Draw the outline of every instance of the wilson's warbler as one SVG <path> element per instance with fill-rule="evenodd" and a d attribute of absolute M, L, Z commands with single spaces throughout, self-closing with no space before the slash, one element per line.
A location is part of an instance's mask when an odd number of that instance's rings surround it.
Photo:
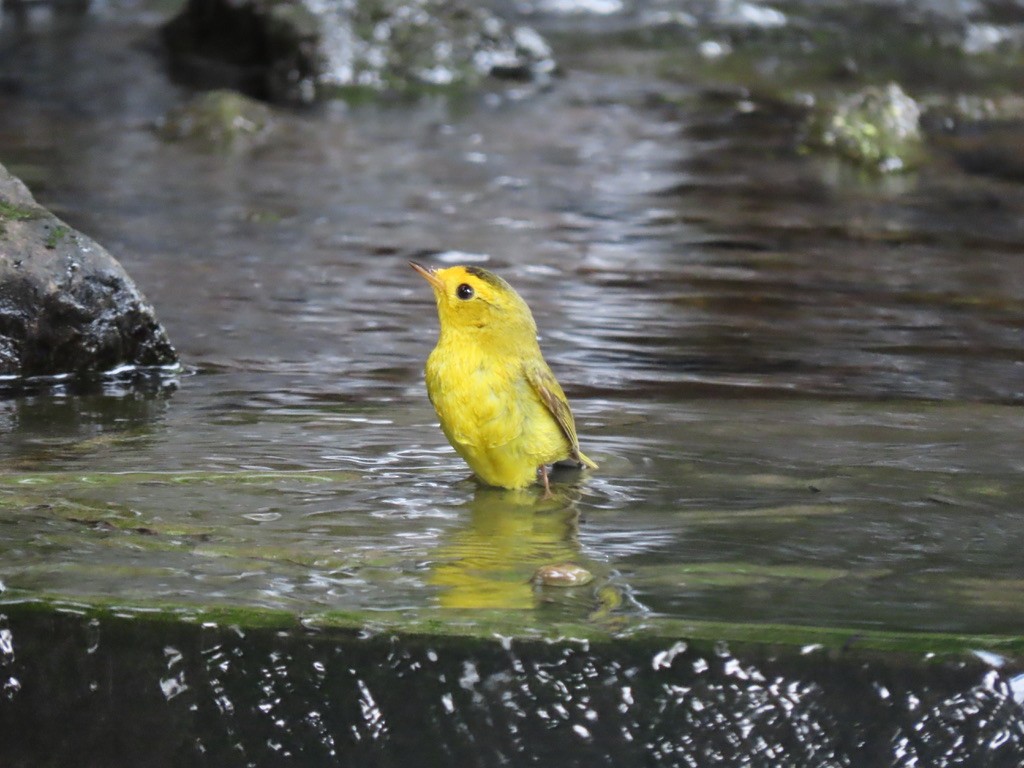
<path fill-rule="evenodd" d="M 580 451 L 573 417 L 564 393 L 540 352 L 535 321 L 527 304 L 505 280 L 486 270 L 470 265 L 431 270 L 413 261 L 409 264 L 429 282 L 434 291 L 440 323 L 439 341 L 426 362 L 427 393 L 437 412 L 446 437 L 483 483 L 510 489 L 523 488 L 536 481 L 539 471 L 546 494 L 550 494 L 546 464 L 568 459 L 595 469 L 597 465 Z"/>

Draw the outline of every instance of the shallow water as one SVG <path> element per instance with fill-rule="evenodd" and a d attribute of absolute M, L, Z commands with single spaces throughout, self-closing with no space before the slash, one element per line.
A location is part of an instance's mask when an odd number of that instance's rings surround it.
<path fill-rule="evenodd" d="M 1024 189 L 999 177 L 969 174 L 948 157 L 900 179 L 867 178 L 833 161 L 796 152 L 797 116 L 748 94 L 654 79 L 655 57 L 640 50 L 566 52 L 569 73 L 547 92 L 279 113 L 266 143 L 222 155 L 158 138 L 152 124 L 190 92 L 168 82 L 149 44 L 154 16 L 139 13 L 43 21 L 26 32 L 0 27 L 9 55 L 0 65 L 0 161 L 27 181 L 40 201 L 113 251 L 154 304 L 185 364 L 177 376 L 38 385 L 0 402 L 1 583 L 9 600 L 41 598 L 137 609 L 180 606 L 280 609 L 301 617 L 343 613 L 362 623 L 487 635 L 493 629 L 548 635 L 566 626 L 600 633 L 678 633 L 773 642 L 789 629 L 853 637 L 908 636 L 939 649 L 951 634 L 965 647 L 1016 641 L 1023 632 L 1020 501 L 1024 493 L 1024 224 Z M 533 307 L 547 357 L 573 402 L 583 446 L 601 470 L 557 475 L 555 500 L 477 487 L 438 429 L 422 383 L 422 366 L 437 334 L 431 295 L 406 263 L 410 258 L 433 263 L 480 262 L 508 277 Z M 537 567 L 571 560 L 596 575 L 589 586 L 562 591 L 529 583 Z"/>

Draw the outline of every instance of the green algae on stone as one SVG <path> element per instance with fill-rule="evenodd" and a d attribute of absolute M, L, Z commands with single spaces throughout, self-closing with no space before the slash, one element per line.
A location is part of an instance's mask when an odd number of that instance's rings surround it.
<path fill-rule="evenodd" d="M 885 173 L 897 173 L 911 169 L 921 162 L 924 154 L 923 135 L 920 126 L 921 107 L 894 82 L 882 88 L 869 87 L 819 107 L 812 116 L 809 125 L 808 146 L 832 151 L 847 160 L 865 168 Z"/>
<path fill-rule="evenodd" d="M 43 212 L 39 209 L 16 204 L 0 197 L 0 220 L 5 220 L 23 221 L 28 220 L 42 216 Z"/>
<path fill-rule="evenodd" d="M 7 222 L 12 221 L 26 221 L 43 216 L 43 211 L 19 205 L 9 201 L 0 196 L 0 235 L 6 234 L 7 230 Z"/>
<path fill-rule="evenodd" d="M 434 609 L 380 610 L 335 610 L 303 612 L 242 604 L 212 602 L 205 604 L 159 598 L 147 601 L 112 595 L 63 595 L 33 592 L 9 586 L 0 599 L 0 609 L 18 605 L 21 610 L 66 612 L 102 618 L 113 616 L 147 622 L 204 624 L 251 629 L 303 630 L 357 632 L 364 636 L 384 634 L 412 637 L 458 638 L 490 641 L 503 637 L 505 642 L 546 642 L 569 639 L 594 645 L 629 642 L 652 647 L 682 638 L 703 648 L 727 642 L 734 651 L 742 647 L 765 647 L 845 651 L 855 648 L 861 651 L 911 654 L 928 660 L 985 650 L 1016 656 L 1024 655 L 1024 635 L 894 631 L 817 626 L 672 619 L 664 616 L 625 617 L 610 628 L 605 622 L 579 621 L 546 621 L 529 614 L 499 610 L 450 611 Z"/>
<path fill-rule="evenodd" d="M 50 228 L 50 232 L 45 241 L 45 248 L 52 250 L 56 249 L 63 239 L 69 235 L 71 231 L 70 228 L 62 224 L 57 224 Z"/>

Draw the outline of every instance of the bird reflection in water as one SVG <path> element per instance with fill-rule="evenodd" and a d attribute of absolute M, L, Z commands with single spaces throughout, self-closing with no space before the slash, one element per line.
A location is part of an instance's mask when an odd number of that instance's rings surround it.
<path fill-rule="evenodd" d="M 439 548 L 430 579 L 431 584 L 441 588 L 438 599 L 441 607 L 469 609 L 533 609 L 545 601 L 545 595 L 557 588 L 544 589 L 533 582 L 538 568 L 569 563 L 593 570 L 580 548 L 578 537 L 578 510 L 571 490 L 560 490 L 547 499 L 535 489 L 509 490 L 482 486 L 476 487 L 474 497 L 466 503 L 466 524 Z M 588 590 L 569 590 L 569 592 L 586 591 L 585 602 L 592 603 L 592 592 Z"/>

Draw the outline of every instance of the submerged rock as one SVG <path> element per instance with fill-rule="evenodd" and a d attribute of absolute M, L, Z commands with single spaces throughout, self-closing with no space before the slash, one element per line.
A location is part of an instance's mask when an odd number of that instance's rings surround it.
<path fill-rule="evenodd" d="M 104 372 L 123 366 L 161 366 L 175 363 L 178 358 L 152 308 L 117 261 L 96 242 L 67 225 L 35 202 L 25 185 L 0 165 L 0 376 L 31 376 Z"/>
<path fill-rule="evenodd" d="M 593 574 L 585 568 L 575 563 L 561 563 L 541 566 L 535 572 L 531 580 L 533 584 L 540 586 L 570 587 L 581 586 L 591 583 L 594 579 Z"/>
<path fill-rule="evenodd" d="M 184 10 L 163 28 L 176 72 L 201 85 L 228 87 L 271 101 L 308 103 L 320 96 L 340 95 L 352 90 L 410 92 L 439 88 L 477 85 L 487 76 L 544 82 L 556 70 L 550 49 L 541 36 L 528 27 L 507 24 L 488 10 L 465 0 L 190 0 Z"/>
<path fill-rule="evenodd" d="M 886 173 L 905 171 L 918 164 L 923 157 L 923 134 L 920 127 L 921 109 L 915 100 L 909 96 L 894 82 L 883 88 L 868 87 L 827 106 L 814 115 L 811 122 L 809 143 L 813 146 L 826 148 L 857 164 Z"/>

